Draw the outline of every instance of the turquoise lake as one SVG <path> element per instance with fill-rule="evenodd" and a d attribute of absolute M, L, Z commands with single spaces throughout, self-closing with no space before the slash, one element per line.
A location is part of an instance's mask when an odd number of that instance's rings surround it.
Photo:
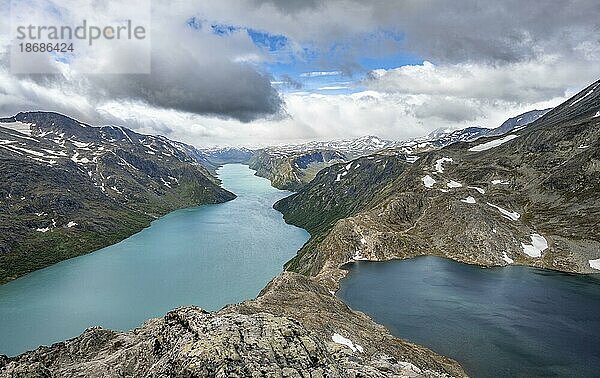
<path fill-rule="evenodd" d="M 162 316 L 168 311 L 178 306 L 196 305 L 208 310 L 217 310 L 226 305 L 255 297 L 271 279 L 282 271 L 282 267 L 310 237 L 305 230 L 284 223 L 282 215 L 272 208 L 273 203 L 292 193 L 272 188 L 268 180 L 257 177 L 246 165 L 232 164 L 220 168 L 218 173 L 224 187 L 238 195 L 235 200 L 225 203 L 175 211 L 153 222 L 151 226 L 119 243 L 87 255 L 67 260 L 0 286 L 0 354 L 14 355 L 37 347 L 77 336 L 88 327 L 95 326 L 124 330 L 135 328 L 149 318 Z"/>
<path fill-rule="evenodd" d="M 376 321 L 386 326 L 394 335 L 428 347 L 459 362 L 471 377 L 600 377 L 600 277 L 592 275 L 575 275 L 519 266 L 485 269 L 436 257 L 419 257 L 410 260 L 381 262 L 359 262 L 347 265 L 350 273 L 342 282 L 337 295 L 354 309 L 367 313 Z"/>

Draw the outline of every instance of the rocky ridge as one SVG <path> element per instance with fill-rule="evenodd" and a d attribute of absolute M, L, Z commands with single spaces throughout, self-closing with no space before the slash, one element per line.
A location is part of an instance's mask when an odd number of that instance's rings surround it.
<path fill-rule="evenodd" d="M 276 203 L 275 207 L 284 213 L 286 221 L 307 229 L 313 236 L 286 268 L 315 278 L 330 289 L 335 290 L 345 271 L 339 268 L 349 262 L 359 260 L 383 260 L 414 257 L 420 255 L 437 255 L 468 263 L 489 266 L 520 264 L 571 272 L 590 273 L 599 272 L 593 267 L 600 257 L 600 230 L 596 221 L 600 216 L 600 90 L 600 82 L 596 82 L 525 128 L 500 137 L 479 139 L 475 142 L 456 143 L 441 149 L 411 156 L 401 150 L 389 151 L 357 159 L 347 164 L 338 164 L 321 171 L 314 180 L 298 193 Z"/>

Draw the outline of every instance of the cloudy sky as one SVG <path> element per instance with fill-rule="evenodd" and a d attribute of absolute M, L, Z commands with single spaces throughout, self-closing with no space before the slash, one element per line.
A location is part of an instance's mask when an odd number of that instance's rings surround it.
<path fill-rule="evenodd" d="M 532 1 L 435 0 L 375 1 L 355 0 L 237 0 L 165 1 L 153 0 L 151 14 L 151 74 L 89 74 L 85 67 L 122 64 L 129 55 L 117 49 L 94 50 L 66 59 L 52 59 L 44 64 L 58 66 L 58 75 L 23 75 L 10 68 L 11 25 L 4 16 L 0 28 L 0 116 L 28 110 L 58 111 L 92 124 L 120 124 L 144 133 L 160 134 L 200 146 L 277 144 L 316 139 L 334 139 L 373 135 L 398 140 L 424 135 L 436 129 L 473 126 L 496 127 L 507 118 L 529 110 L 554 106 L 600 77 L 600 3 L 596 0 Z M 108 20 L 121 18 L 124 6 L 136 10 L 135 2 L 113 2 L 109 0 L 12 0 L 32 4 L 37 10 L 34 21 L 72 22 L 101 16 Z M 10 0 L 0 0 L 0 12 L 8 15 Z"/>

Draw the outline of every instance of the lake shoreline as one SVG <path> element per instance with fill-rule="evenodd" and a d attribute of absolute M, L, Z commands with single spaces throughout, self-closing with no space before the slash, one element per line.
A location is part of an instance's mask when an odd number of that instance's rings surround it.
<path fill-rule="evenodd" d="M 347 267 L 349 272 L 336 295 L 354 309 L 364 312 L 374 321 L 384 325 L 395 335 L 428 347 L 439 353 L 458 360 L 464 368 L 475 376 L 571 375 L 591 376 L 592 366 L 600 367 L 600 360 L 593 352 L 597 347 L 600 325 L 596 315 L 600 308 L 600 277 L 592 274 L 582 275 L 524 266 L 516 266 L 488 269 L 435 256 L 421 256 L 412 259 L 378 262 L 361 261 Z M 458 346 L 450 340 L 463 340 Z"/>
<path fill-rule="evenodd" d="M 65 260 L 0 286 L 0 315 L 5 321 L 0 327 L 1 352 L 13 355 L 25 351 L 17 346 L 23 344 L 28 349 L 78 335 L 87 327 L 97 325 L 113 329 L 129 330 L 139 326 L 144 320 L 161 315 L 178 306 L 197 304 L 208 310 L 217 310 L 226 305 L 255 297 L 272 278 L 281 272 L 281 267 L 309 237 L 305 230 L 283 223 L 281 214 L 272 208 L 272 203 L 290 193 L 271 187 L 268 180 L 258 177 L 246 165 L 228 165 L 224 185 L 240 194 L 235 200 L 212 206 L 203 205 L 176 210 L 150 222 L 149 226 L 125 239 L 109 246 L 78 257 Z M 274 234 L 266 240 L 258 239 L 255 227 Z"/>

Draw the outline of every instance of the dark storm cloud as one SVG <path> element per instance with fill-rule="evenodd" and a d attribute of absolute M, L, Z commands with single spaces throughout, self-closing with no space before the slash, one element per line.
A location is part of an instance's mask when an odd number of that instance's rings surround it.
<path fill-rule="evenodd" d="M 277 91 L 271 85 L 271 76 L 257 71 L 252 65 L 223 61 L 216 65 L 203 65 L 180 51 L 178 56 L 154 56 L 152 62 L 152 75 L 102 75 L 90 77 L 94 87 L 102 90 L 107 99 L 142 101 L 155 107 L 178 110 L 198 114 L 213 115 L 226 118 L 233 118 L 246 122 L 276 113 L 281 109 L 282 101 Z"/>
<path fill-rule="evenodd" d="M 582 41 L 599 42 L 598 33 L 600 29 L 600 2 L 592 0 L 550 1 L 518 1 L 514 0 L 496 1 L 469 0 L 457 2 L 439 1 L 411 1 L 398 4 L 395 10 L 375 6 L 376 17 L 386 22 L 397 23 L 398 28 L 405 32 L 407 47 L 431 59 L 454 62 L 467 60 L 507 62 L 518 61 L 534 58 L 544 53 L 567 52 L 577 49 Z M 397 14 L 395 21 L 388 18 L 393 14 Z"/>
<path fill-rule="evenodd" d="M 271 3 L 284 15 L 292 15 L 301 28 L 295 24 L 283 25 L 276 24 L 280 31 L 300 40 L 304 38 L 315 38 L 326 44 L 329 38 L 338 39 L 345 36 L 352 42 L 352 37 L 384 30 L 391 31 L 401 36 L 401 43 L 391 44 L 392 49 L 410 51 L 426 59 L 439 63 L 446 62 L 453 63 L 466 61 L 505 62 L 521 61 L 534 58 L 542 54 L 555 52 L 566 53 L 582 48 L 581 43 L 600 44 L 600 2 L 595 0 L 535 1 L 509 0 L 498 1 L 482 0 L 467 0 L 457 1 L 435 0 L 374 1 L 352 0 L 308 1 L 281 1 L 257 0 L 258 4 Z M 379 42 L 356 38 L 354 48 L 361 51 L 369 44 L 373 52 L 387 42 L 384 34 Z"/>

